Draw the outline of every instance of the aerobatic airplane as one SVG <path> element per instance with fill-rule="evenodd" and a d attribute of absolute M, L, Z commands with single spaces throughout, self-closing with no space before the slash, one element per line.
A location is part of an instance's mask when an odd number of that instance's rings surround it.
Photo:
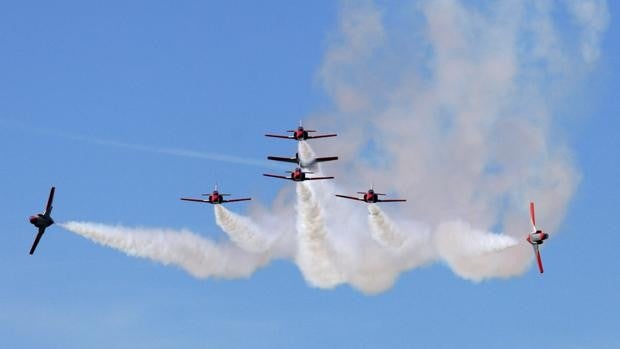
<path fill-rule="evenodd" d="M 317 163 L 331 161 L 338 160 L 338 156 L 315 158 L 308 162 L 303 162 L 299 156 L 299 153 L 295 153 L 295 157 L 287 158 L 289 157 L 284 157 L 268 156 L 269 160 L 285 162 L 295 163 L 299 166 L 303 168 L 310 167 Z"/>
<path fill-rule="evenodd" d="M 180 200 L 214 204 L 219 204 L 251 200 L 251 198 L 228 199 L 224 199 L 225 196 L 230 196 L 230 194 L 219 193 L 216 183 L 214 190 L 210 193 L 201 194 L 204 196 L 208 196 L 208 199 L 188 198 L 184 197 Z"/>
<path fill-rule="evenodd" d="M 306 174 L 311 174 L 314 172 L 304 171 L 302 168 L 298 167 L 293 171 L 286 171 L 286 173 L 290 173 L 290 176 L 285 176 L 269 174 L 262 174 L 265 176 L 299 182 L 307 180 L 316 180 L 331 179 L 335 178 L 331 176 L 325 177 L 307 177 Z"/>
<path fill-rule="evenodd" d="M 539 245 L 543 244 L 544 240 L 548 239 L 549 234 L 545 233 L 541 230 L 537 229 L 535 223 L 535 207 L 533 202 L 530 202 L 530 212 L 533 229 L 532 233 L 529 234 L 526 239 L 533 247 L 535 256 L 536 258 L 540 273 L 543 273 L 544 271 L 541 258 L 539 249 Z"/>
<path fill-rule="evenodd" d="M 34 253 L 37 246 L 47 227 L 48 227 L 55 223 L 51 216 L 52 206 L 55 191 L 55 187 L 52 187 L 50 191 L 49 197 L 47 203 L 44 213 L 40 213 L 29 217 L 29 222 L 38 228 L 38 232 L 29 253 L 31 255 Z"/>
<path fill-rule="evenodd" d="M 338 135 L 336 134 L 312 135 L 308 134 L 311 133 L 318 132 L 315 130 L 306 130 L 302 125 L 301 120 L 299 127 L 295 130 L 287 130 L 286 132 L 294 133 L 290 136 L 285 135 L 265 134 L 265 136 L 269 137 L 289 139 L 299 140 L 304 140 L 320 138 L 334 137 Z"/>
<path fill-rule="evenodd" d="M 384 196 L 387 194 L 380 193 L 376 193 L 372 187 L 366 192 L 356 192 L 363 195 L 361 198 L 357 197 L 341 195 L 339 194 L 334 194 L 338 197 L 354 200 L 362 201 L 367 203 L 388 202 L 406 202 L 406 199 L 379 199 L 379 196 Z"/>

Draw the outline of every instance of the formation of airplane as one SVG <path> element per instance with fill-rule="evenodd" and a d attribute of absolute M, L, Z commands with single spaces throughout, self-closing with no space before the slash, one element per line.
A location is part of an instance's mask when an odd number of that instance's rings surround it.
<path fill-rule="evenodd" d="M 333 179 L 333 176 L 309 177 L 305 175 L 314 173 L 304 169 L 311 167 L 317 163 L 338 160 L 338 156 L 312 158 L 310 161 L 304 161 L 300 158 L 299 153 L 295 153 L 295 157 L 286 157 L 268 156 L 268 160 L 293 163 L 297 164 L 297 168 L 292 171 L 285 171 L 291 175 L 287 176 L 268 174 L 263 174 L 264 176 L 298 182 L 309 180 L 314 180 Z M 300 124 L 297 130 L 290 130 L 286 132 L 293 132 L 293 136 L 286 136 L 267 134 L 264 136 L 271 137 L 293 139 L 300 141 L 315 138 L 335 137 L 337 134 L 331 134 L 312 136 L 307 135 L 310 132 L 317 132 L 314 130 L 305 130 L 300 121 Z"/>
<path fill-rule="evenodd" d="M 44 212 L 29 217 L 29 222 L 35 226 L 38 230 L 36 237 L 32 246 L 29 253 L 31 256 L 35 251 L 41 238 L 45 232 L 46 228 L 47 228 L 55 223 L 51 216 L 52 209 L 52 205 L 55 191 L 55 187 L 51 187 L 50 193 L 48 199 Z"/>
<path fill-rule="evenodd" d="M 300 182 L 310 180 L 319 180 L 334 179 L 333 176 L 310 177 L 306 175 L 314 173 L 305 169 L 317 163 L 338 160 L 338 156 L 323 157 L 315 158 L 308 162 L 302 161 L 297 152 L 294 157 L 289 158 L 285 157 L 268 156 L 269 160 L 293 163 L 298 166 L 292 171 L 285 171 L 290 174 L 287 176 L 264 173 L 263 175 L 269 177 Z M 35 226 L 38 230 L 35 239 L 29 252 L 30 256 L 34 253 L 39 243 L 47 228 L 55 223 L 51 216 L 53 201 L 56 187 L 52 186 L 44 212 L 29 217 L 29 222 Z M 526 236 L 526 241 L 532 245 L 540 273 L 544 273 L 542 261 L 540 253 L 540 247 L 549 237 L 549 235 L 536 227 L 534 202 L 530 202 L 530 214 L 533 231 Z M 210 193 L 202 194 L 206 199 L 186 197 L 181 197 L 180 200 L 212 204 L 213 205 L 251 200 L 250 196 L 246 198 L 224 199 L 231 194 L 219 193 L 216 183 L 214 190 Z M 365 192 L 356 192 L 361 196 L 352 196 L 335 194 L 337 197 L 369 203 L 394 202 L 406 202 L 406 199 L 381 199 L 387 194 L 375 192 L 373 186 Z M 295 130 L 288 130 L 294 134 L 289 136 L 269 134 L 264 135 L 270 137 L 293 139 L 300 141 L 309 139 L 318 138 L 335 137 L 337 134 L 329 134 L 310 136 L 309 133 L 317 132 L 314 130 L 307 130 L 301 125 Z"/>
<path fill-rule="evenodd" d="M 548 239 L 549 235 L 541 230 L 536 228 L 535 217 L 535 207 L 533 202 L 530 202 L 530 212 L 531 220 L 533 231 L 527 236 L 526 241 L 532 245 L 539 269 L 540 273 L 544 273 L 544 271 L 540 251 L 539 245 L 542 245 L 545 240 Z"/>
<path fill-rule="evenodd" d="M 379 196 L 386 196 L 386 194 L 380 193 L 375 192 L 373 188 L 369 188 L 367 192 L 357 192 L 357 194 L 361 194 L 363 197 L 358 197 L 335 194 L 335 196 L 347 199 L 362 201 L 367 203 L 390 202 L 406 202 L 406 199 L 380 199 Z"/>
<path fill-rule="evenodd" d="M 313 172 L 308 171 L 304 171 L 301 167 L 297 167 L 294 171 L 285 171 L 291 175 L 287 176 L 278 175 L 270 174 L 263 174 L 264 176 L 276 178 L 281 179 L 290 180 L 298 182 L 309 180 L 315 180 L 334 179 L 334 176 L 311 177 L 307 177 L 306 174 L 313 174 Z"/>
<path fill-rule="evenodd" d="M 315 130 L 308 130 L 303 127 L 300 120 L 300 125 L 294 130 L 287 130 L 286 132 L 292 133 L 292 135 L 265 134 L 266 137 L 280 138 L 287 139 L 292 139 L 300 141 L 303 140 L 322 138 L 332 137 L 336 137 L 338 135 L 336 134 L 310 135 L 310 133 L 318 132 Z"/>
<path fill-rule="evenodd" d="M 180 200 L 198 202 L 203 203 L 215 204 L 232 203 L 230 202 L 248 201 L 252 199 L 250 198 L 226 199 L 223 198 L 232 194 L 219 193 L 218 189 L 216 184 L 213 191 L 210 193 L 201 194 L 205 196 L 209 197 L 206 199 L 191 198 L 185 197 L 180 198 Z"/>

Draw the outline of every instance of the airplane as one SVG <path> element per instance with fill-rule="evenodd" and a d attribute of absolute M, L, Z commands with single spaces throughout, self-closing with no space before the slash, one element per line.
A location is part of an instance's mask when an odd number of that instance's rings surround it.
<path fill-rule="evenodd" d="M 251 200 L 251 198 L 228 199 L 224 199 L 225 196 L 230 196 L 230 194 L 219 193 L 218 189 L 216 184 L 212 193 L 206 193 L 201 196 L 208 196 L 208 199 L 202 199 L 182 197 L 180 200 L 197 202 L 213 204 L 219 204 Z"/>
<path fill-rule="evenodd" d="M 300 158 L 298 153 L 296 153 L 295 156 L 290 158 L 284 157 L 268 156 L 268 159 L 271 160 L 285 162 L 295 163 L 299 166 L 303 168 L 312 166 L 317 163 L 331 161 L 338 160 L 338 156 L 326 157 L 315 158 L 308 162 L 303 162 Z"/>
<path fill-rule="evenodd" d="M 328 134 L 312 136 L 308 134 L 311 133 L 318 132 L 315 130 L 306 130 L 302 125 L 301 120 L 299 127 L 295 130 L 287 130 L 286 132 L 294 133 L 289 136 L 284 135 L 266 134 L 264 135 L 268 137 L 290 139 L 299 140 L 304 140 L 320 138 L 333 137 L 337 136 L 337 134 Z"/>
<path fill-rule="evenodd" d="M 37 246 L 47 227 L 48 227 L 55 223 L 51 216 L 52 206 L 55 191 L 55 187 L 51 187 L 50 193 L 44 213 L 40 213 L 29 217 L 29 222 L 38 228 L 38 232 L 29 253 L 31 255 L 34 253 Z"/>
<path fill-rule="evenodd" d="M 363 195 L 361 198 L 350 196 L 335 194 L 338 197 L 354 200 L 362 201 L 367 203 L 388 202 L 406 202 L 406 199 L 379 199 L 379 196 L 384 196 L 387 194 L 380 193 L 376 193 L 372 187 L 366 192 L 356 192 Z"/>
<path fill-rule="evenodd" d="M 544 240 L 548 239 L 549 234 L 545 233 L 541 230 L 537 229 L 535 225 L 535 207 L 533 202 L 530 202 L 530 210 L 531 220 L 533 228 L 533 232 L 528 235 L 526 239 L 533 247 L 540 273 L 542 274 L 544 272 L 541 258 L 539 249 L 539 245 L 543 244 Z"/>
<path fill-rule="evenodd" d="M 313 180 L 332 179 L 336 178 L 332 176 L 324 177 L 307 177 L 306 174 L 311 174 L 314 172 L 303 171 L 301 167 L 297 167 L 294 171 L 286 171 L 286 173 L 290 173 L 290 176 L 284 176 L 269 174 L 262 174 L 265 176 L 282 179 L 290 180 L 294 181 L 299 182 L 307 180 Z"/>

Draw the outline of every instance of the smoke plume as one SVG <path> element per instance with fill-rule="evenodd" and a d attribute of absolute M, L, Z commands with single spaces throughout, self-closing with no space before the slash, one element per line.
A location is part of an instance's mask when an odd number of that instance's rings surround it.
<path fill-rule="evenodd" d="M 264 254 L 256 254 L 248 253 L 229 243 L 218 244 L 187 230 L 177 230 L 153 228 L 130 228 L 118 225 L 117 226 L 84 222 L 68 222 L 60 225 L 64 228 L 102 245 L 116 249 L 130 256 L 146 258 L 167 265 L 174 265 L 199 278 L 215 277 L 220 278 L 237 278 L 248 277 L 258 268 L 265 265 L 269 262 L 269 257 Z"/>
<path fill-rule="evenodd" d="M 368 217 L 369 225 L 371 228 L 372 237 L 384 247 L 397 250 L 402 246 L 405 240 L 405 236 L 400 232 L 397 229 L 395 225 L 383 212 L 376 204 L 368 204 Z"/>
<path fill-rule="evenodd" d="M 230 211 L 222 205 L 214 205 L 215 218 L 217 224 L 223 231 L 227 233 L 231 240 L 238 246 L 244 250 L 250 252 L 261 253 L 267 251 L 273 244 L 275 237 L 259 230 L 258 226 L 250 218 L 238 215 Z"/>
<path fill-rule="evenodd" d="M 599 46 L 610 19 L 605 0 L 572 0 L 560 3 L 532 1 L 491 2 L 484 5 L 453 0 L 422 1 L 415 5 L 399 3 L 376 5 L 371 1 L 342 2 L 338 30 L 332 34 L 317 77 L 333 104 L 331 110 L 310 116 L 306 124 L 325 132 L 339 131 L 337 138 L 298 143 L 299 156 L 307 164 L 317 155 L 339 155 L 340 161 L 313 165 L 310 176 L 333 176 L 337 179 L 283 184 L 295 187 L 295 195 L 287 186 L 271 208 L 254 209 L 247 218 L 215 206 L 216 222 L 228 235 L 232 243 L 216 243 L 186 231 L 140 229 L 75 222 L 66 223 L 64 227 L 99 243 L 133 255 L 179 266 L 197 277 L 245 277 L 274 258 L 285 258 L 295 262 L 310 285 L 327 289 L 345 283 L 365 293 L 378 293 L 390 288 L 401 274 L 432 262 L 443 262 L 456 274 L 473 282 L 496 277 L 512 277 L 526 272 L 534 257 L 525 237 L 530 230 L 528 202 L 536 201 L 538 224 L 554 237 L 581 176 L 566 141 L 560 136 L 557 107 L 593 67 L 601 53 Z M 334 193 L 352 194 L 374 183 L 383 191 L 408 198 L 407 203 L 381 207 L 334 197 Z M 280 222 L 294 222 L 296 229 L 282 229 Z M 580 32 L 578 47 L 568 33 Z M 575 21 L 562 20 L 567 13 L 573 16 Z M 567 6 L 568 11 L 557 11 L 559 6 Z"/>
<path fill-rule="evenodd" d="M 297 184 L 297 193 L 298 199 L 297 203 L 298 217 L 297 227 L 298 233 L 298 250 L 296 260 L 304 276 L 308 282 L 315 286 L 325 288 L 330 288 L 342 282 L 342 278 L 334 263 L 333 254 L 327 240 L 327 231 L 323 217 L 324 213 L 315 198 L 312 191 L 306 183 L 301 182 Z"/>

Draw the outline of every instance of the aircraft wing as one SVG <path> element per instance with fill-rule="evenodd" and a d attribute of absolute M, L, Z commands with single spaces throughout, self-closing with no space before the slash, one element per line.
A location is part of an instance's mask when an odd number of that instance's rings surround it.
<path fill-rule="evenodd" d="M 34 253 L 36 248 L 39 243 L 39 242 L 45 231 L 45 228 L 39 228 L 39 230 L 32 246 L 29 253 L 31 255 Z"/>
<path fill-rule="evenodd" d="M 333 179 L 336 177 L 330 176 L 326 177 L 306 177 L 305 180 L 318 180 L 329 179 Z"/>
<path fill-rule="evenodd" d="M 544 271 L 540 254 L 539 245 L 537 244 L 532 244 L 537 261 L 538 266 L 541 274 L 545 272 Z"/>
<path fill-rule="evenodd" d="M 46 207 L 44 214 L 45 215 L 47 216 L 51 214 L 52 208 L 52 204 L 54 196 L 55 191 L 55 187 L 52 187 L 50 191 L 50 192 Z"/>
<path fill-rule="evenodd" d="M 333 137 L 337 136 L 337 134 L 324 134 L 326 135 L 322 135 L 310 136 L 310 135 L 306 138 L 311 139 L 322 138 Z M 310 132 L 314 132 L 312 131 L 307 131 Z"/>
<path fill-rule="evenodd" d="M 265 134 L 266 137 L 280 138 L 287 139 L 294 139 L 294 137 L 292 136 L 279 135 L 271 134 Z"/>
<path fill-rule="evenodd" d="M 343 198 L 355 200 L 360 201 L 364 201 L 364 200 L 357 197 L 341 195 L 337 194 L 335 194 L 335 196 Z"/>
<path fill-rule="evenodd" d="M 323 157 L 317 158 L 313 161 L 318 162 L 322 162 L 338 160 L 338 157 L 336 156 L 332 156 L 334 157 Z"/>
<path fill-rule="evenodd" d="M 408 200 L 404 199 L 378 199 L 377 202 L 405 202 Z"/>
<path fill-rule="evenodd" d="M 293 180 L 290 177 L 278 175 L 268 174 L 263 174 L 264 176 L 276 178 L 289 180 Z"/>
<path fill-rule="evenodd" d="M 204 203 L 208 203 L 212 204 L 213 203 L 208 200 L 192 198 L 180 198 L 180 200 L 187 201 L 199 202 Z"/>
<path fill-rule="evenodd" d="M 294 163 L 298 163 L 298 162 L 297 158 L 278 157 L 274 156 L 268 156 L 268 159 L 271 160 L 277 161 Z"/>
<path fill-rule="evenodd" d="M 240 199 L 236 199 L 224 200 L 221 202 L 225 203 L 235 202 L 242 201 L 248 201 L 252 199 L 250 198 L 238 198 Z"/>

